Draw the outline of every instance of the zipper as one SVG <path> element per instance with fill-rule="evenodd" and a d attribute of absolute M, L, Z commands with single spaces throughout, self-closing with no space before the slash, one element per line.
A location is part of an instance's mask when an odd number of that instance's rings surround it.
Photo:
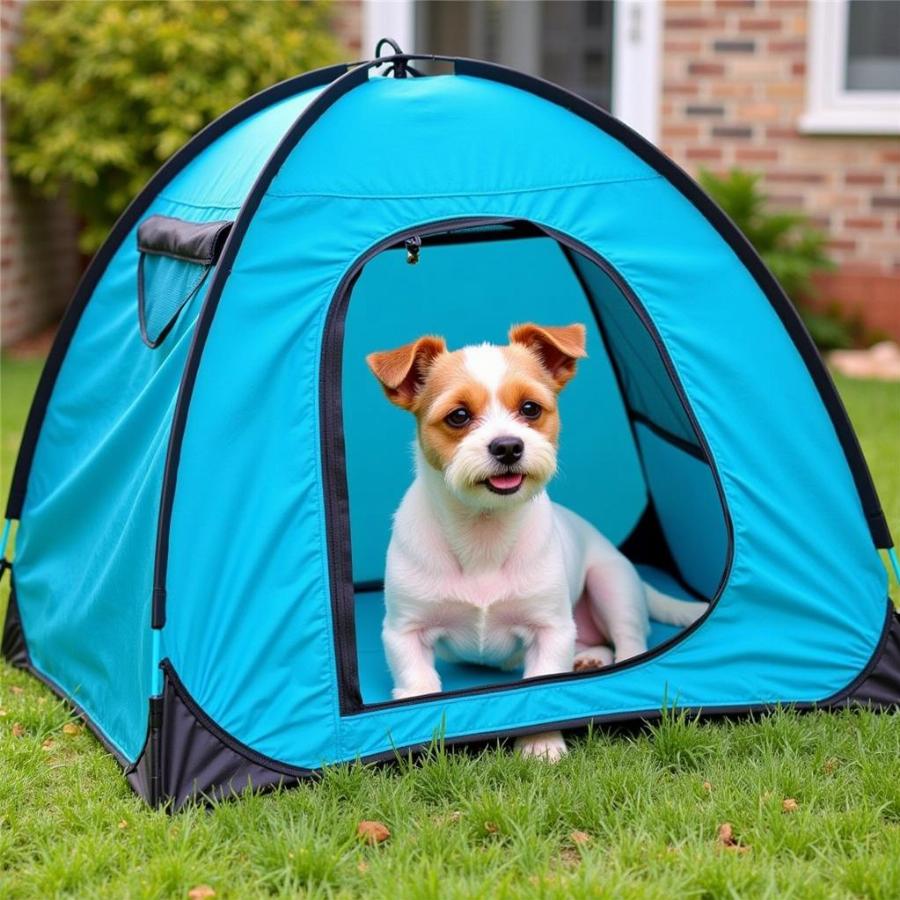
<path fill-rule="evenodd" d="M 405 229 L 386 237 L 361 254 L 339 282 L 325 322 L 322 342 L 320 384 L 320 419 L 326 535 L 340 714 L 348 715 L 452 697 L 481 695 L 515 689 L 524 685 L 545 684 L 584 678 L 597 678 L 639 665 L 692 634 L 709 616 L 729 580 L 734 554 L 733 526 L 718 472 L 707 442 L 656 327 L 628 283 L 607 260 L 583 244 L 550 227 L 512 218 L 483 216 L 440 220 L 426 225 Z M 416 262 L 424 239 L 474 227 L 491 225 L 515 225 L 537 230 L 571 251 L 575 251 L 599 267 L 622 293 L 651 338 L 712 473 L 723 512 L 728 541 L 727 564 L 706 613 L 676 635 L 644 653 L 598 671 L 557 673 L 504 684 L 486 685 L 401 700 L 363 704 L 359 685 L 354 616 L 354 594 L 350 566 L 349 506 L 347 488 L 342 420 L 342 362 L 345 316 L 354 284 L 367 263 L 384 250 L 403 246 L 410 253 L 410 241 L 415 248 Z"/>

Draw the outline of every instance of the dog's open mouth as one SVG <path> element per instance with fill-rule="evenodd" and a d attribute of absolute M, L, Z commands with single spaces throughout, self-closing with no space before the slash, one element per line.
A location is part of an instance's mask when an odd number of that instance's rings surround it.
<path fill-rule="evenodd" d="M 525 479 L 525 475 L 521 473 L 507 473 L 500 475 L 495 475 L 490 477 L 483 482 L 486 487 L 494 493 L 502 495 L 508 495 L 513 494 L 519 490 Z"/>

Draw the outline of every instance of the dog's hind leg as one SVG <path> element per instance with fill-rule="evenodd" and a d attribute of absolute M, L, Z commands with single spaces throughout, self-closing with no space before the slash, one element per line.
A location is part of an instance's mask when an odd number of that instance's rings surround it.
<path fill-rule="evenodd" d="M 586 576 L 586 585 L 589 596 L 591 611 L 602 631 L 609 636 L 614 648 L 615 661 L 621 661 L 646 652 L 649 623 L 646 596 L 638 573 L 627 559 L 611 557 L 589 566 Z"/>
<path fill-rule="evenodd" d="M 574 670 L 579 671 L 595 670 L 611 664 L 613 660 L 613 651 L 609 645 L 610 639 L 598 623 L 592 610 L 589 592 L 586 588 L 575 606 L 573 613 L 576 629 L 576 634 Z"/>

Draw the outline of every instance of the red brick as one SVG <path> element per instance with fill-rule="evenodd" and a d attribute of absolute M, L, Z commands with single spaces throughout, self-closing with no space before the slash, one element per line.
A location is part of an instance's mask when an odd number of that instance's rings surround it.
<path fill-rule="evenodd" d="M 844 225 L 847 229 L 854 230 L 875 230 L 879 231 L 883 230 L 884 223 L 882 219 L 873 217 L 855 217 L 844 219 Z"/>
<path fill-rule="evenodd" d="M 770 139 L 780 140 L 785 139 L 792 139 L 797 137 L 798 133 L 795 126 L 768 126 L 766 129 L 766 137 Z"/>
<path fill-rule="evenodd" d="M 688 65 L 688 72 L 690 75 L 707 76 L 720 76 L 724 75 L 725 67 L 722 63 L 693 62 Z"/>
<path fill-rule="evenodd" d="M 704 148 L 694 147 L 687 149 L 685 155 L 688 160 L 719 160 L 722 156 L 722 149 L 717 147 L 713 148 Z"/>
<path fill-rule="evenodd" d="M 767 48 L 770 53 L 803 54 L 806 52 L 806 43 L 804 40 L 790 39 L 770 39 L 767 44 Z"/>
<path fill-rule="evenodd" d="M 664 52 L 668 54 L 674 53 L 681 54 L 695 54 L 700 52 L 703 46 L 701 41 L 697 40 L 665 40 L 663 46 Z"/>
<path fill-rule="evenodd" d="M 846 252 L 852 252 L 856 250 L 857 244 L 855 240 L 840 238 L 842 239 L 831 239 L 827 241 L 827 247 L 831 250 L 838 250 Z"/>
<path fill-rule="evenodd" d="M 880 186 L 884 184 L 885 179 L 883 174 L 872 172 L 846 172 L 844 179 L 845 183 L 849 185 L 865 185 Z"/>
<path fill-rule="evenodd" d="M 663 86 L 663 94 L 677 96 L 696 96 L 699 92 L 699 84 L 690 82 L 666 82 Z"/>
<path fill-rule="evenodd" d="M 781 30 L 782 26 L 782 20 L 773 18 L 771 19 L 741 19 L 739 22 L 739 30 L 743 32 L 772 32 Z"/>
<path fill-rule="evenodd" d="M 797 76 L 805 76 L 806 72 L 806 62 L 794 62 L 791 67 L 791 71 L 792 75 Z"/>
<path fill-rule="evenodd" d="M 776 183 L 792 183 L 815 184 L 825 182 L 825 176 L 820 172 L 806 171 L 779 171 L 769 172 L 765 175 L 767 180 Z"/>
<path fill-rule="evenodd" d="M 778 150 L 773 148 L 768 148 L 748 147 L 750 148 L 739 147 L 736 151 L 736 157 L 739 162 L 773 162 L 778 160 L 779 156 Z"/>
<path fill-rule="evenodd" d="M 700 126 L 688 124 L 684 125 L 664 124 L 662 130 L 663 139 L 683 138 L 694 139 L 699 138 L 700 132 Z"/>
<path fill-rule="evenodd" d="M 685 29 L 706 30 L 721 30 L 724 26 L 725 22 L 723 18 L 719 17 L 711 17 L 691 15 L 687 16 L 675 15 L 668 15 L 665 20 L 665 29 Z"/>

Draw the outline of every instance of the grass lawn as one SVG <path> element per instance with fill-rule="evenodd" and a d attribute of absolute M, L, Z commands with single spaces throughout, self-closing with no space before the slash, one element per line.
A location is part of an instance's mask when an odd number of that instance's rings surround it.
<path fill-rule="evenodd" d="M 0 662 L 0 897 L 181 897 L 206 884 L 220 897 L 280 896 L 479 897 L 861 896 L 894 900 L 900 896 L 900 715 L 778 713 L 754 722 L 698 724 L 675 716 L 637 735 L 595 733 L 575 740 L 570 755 L 554 768 L 493 749 L 475 757 L 435 750 L 420 766 L 334 767 L 319 782 L 276 794 L 225 803 L 212 810 L 190 809 L 173 818 L 147 808 L 130 792 L 115 761 L 44 687 Z M 841 380 L 839 384 L 863 444 L 895 534 L 900 534 L 899 386 Z M 5 502 L 14 456 L 40 364 L 6 359 L 2 368 L 2 480 L 0 494 Z M 386 823 L 392 836 L 380 846 L 363 846 L 355 836 L 362 818 Z M 726 822 L 732 825 L 737 848 L 719 846 L 717 831 Z"/>

